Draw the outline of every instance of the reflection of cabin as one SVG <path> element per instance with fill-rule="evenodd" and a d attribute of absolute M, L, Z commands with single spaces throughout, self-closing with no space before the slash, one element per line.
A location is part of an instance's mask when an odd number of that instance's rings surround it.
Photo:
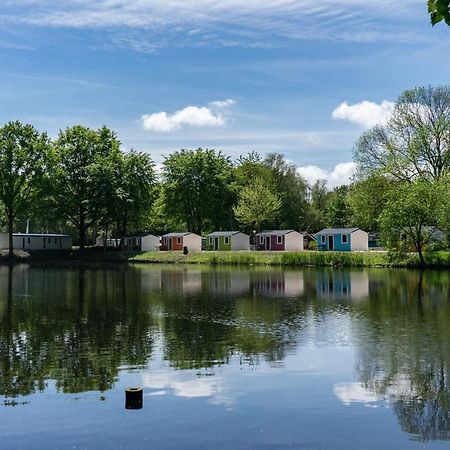
<path fill-rule="evenodd" d="M 353 301 L 357 301 L 368 297 L 369 293 L 369 277 L 367 272 L 352 271 L 337 271 L 331 270 L 329 271 L 320 271 L 316 272 L 316 288 L 318 296 L 330 299 L 348 299 Z"/>
<path fill-rule="evenodd" d="M 248 270 L 215 270 L 213 271 L 205 271 L 203 274 L 203 288 L 207 288 L 209 295 L 221 295 L 228 296 L 248 294 L 250 287 L 250 274 Z"/>
<path fill-rule="evenodd" d="M 237 231 L 221 231 L 219 232 L 214 232 L 207 235 L 207 249 L 210 250 L 229 251 L 250 250 L 250 245 L 249 236 L 241 232 Z"/>
<path fill-rule="evenodd" d="M 258 295 L 276 297 L 289 297 L 298 296 L 302 294 L 304 290 L 303 272 L 291 271 L 283 271 L 264 270 L 260 271 L 255 271 L 252 275 L 251 282 L 253 294 Z"/>
<path fill-rule="evenodd" d="M 173 292 L 180 294 L 184 294 L 195 295 L 200 293 L 202 288 L 202 271 L 193 269 L 177 268 L 170 268 L 161 270 L 161 291 L 170 293 Z"/>
<path fill-rule="evenodd" d="M 179 233 L 169 233 L 162 236 L 161 249 L 162 251 L 166 251 L 183 250 L 184 247 L 187 247 L 188 251 L 201 251 L 202 243 L 202 238 L 195 233 L 187 232 L 181 232 Z"/>
<path fill-rule="evenodd" d="M 72 250 L 72 239 L 69 235 L 59 234 L 17 233 L 13 233 L 13 250 Z M 0 248 L 5 249 L 9 248 L 8 234 L 2 233 L 0 236 Z"/>
<path fill-rule="evenodd" d="M 259 250 L 286 251 L 303 251 L 303 235 L 296 231 L 292 230 L 266 230 L 256 235 L 256 249 Z"/>
<path fill-rule="evenodd" d="M 368 251 L 368 233 L 358 228 L 326 228 L 316 234 L 318 249 L 330 251 Z"/>
<path fill-rule="evenodd" d="M 160 246 L 160 238 L 150 233 L 143 233 L 141 234 L 130 235 L 123 238 L 122 249 L 130 251 L 158 251 Z"/>

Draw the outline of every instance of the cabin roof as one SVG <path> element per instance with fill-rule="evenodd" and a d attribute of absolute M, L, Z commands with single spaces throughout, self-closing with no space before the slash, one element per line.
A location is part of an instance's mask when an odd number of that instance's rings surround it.
<path fill-rule="evenodd" d="M 315 234 L 347 234 L 352 233 L 356 231 L 360 230 L 360 229 L 356 227 L 351 227 L 353 228 L 326 228 L 322 230 Z"/>
<path fill-rule="evenodd" d="M 124 237 L 129 238 L 138 237 L 142 238 L 143 237 L 150 236 L 159 237 L 149 232 L 144 232 L 142 233 L 128 234 Z"/>
<path fill-rule="evenodd" d="M 16 237 L 70 237 L 69 235 L 63 234 L 43 233 L 13 233 L 13 236 Z"/>
<path fill-rule="evenodd" d="M 261 232 L 257 234 L 259 235 L 284 235 L 297 231 L 290 229 L 292 230 L 264 230 Z"/>
<path fill-rule="evenodd" d="M 215 231 L 217 232 L 213 232 L 207 235 L 209 237 L 215 237 L 230 236 L 238 234 L 246 234 L 239 231 Z"/>
<path fill-rule="evenodd" d="M 169 233 L 162 236 L 163 237 L 182 237 L 195 233 L 189 232 L 172 232 L 174 233 Z"/>

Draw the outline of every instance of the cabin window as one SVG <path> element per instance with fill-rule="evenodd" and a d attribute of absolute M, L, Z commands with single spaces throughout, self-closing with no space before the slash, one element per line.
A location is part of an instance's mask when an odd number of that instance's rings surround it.
<path fill-rule="evenodd" d="M 56 245 L 58 241 L 56 237 L 54 240 Z"/>
<path fill-rule="evenodd" d="M 229 237 L 227 236 L 225 237 L 224 238 L 224 244 L 229 244 Z"/>
<path fill-rule="evenodd" d="M 48 243 L 51 243 L 51 238 L 49 236 L 48 241 Z"/>
<path fill-rule="evenodd" d="M 264 242 L 264 237 L 262 236 L 260 236 L 260 243 L 263 244 Z"/>
<path fill-rule="evenodd" d="M 177 237 L 177 244 L 181 244 L 181 237 Z"/>
<path fill-rule="evenodd" d="M 209 239 L 209 243 L 212 244 L 213 243 L 213 239 L 211 236 Z"/>
<path fill-rule="evenodd" d="M 324 245 L 326 241 L 326 239 L 325 235 L 322 235 L 321 237 L 321 241 Z"/>
<path fill-rule="evenodd" d="M 345 244 L 348 242 L 348 236 L 347 234 L 343 234 L 342 237 L 342 243 Z"/>
<path fill-rule="evenodd" d="M 164 244 L 167 244 L 167 239 L 165 236 L 164 240 Z"/>
<path fill-rule="evenodd" d="M 283 236 L 279 235 L 277 237 L 277 244 L 282 244 L 283 242 Z"/>
<path fill-rule="evenodd" d="M 28 239 L 28 244 L 32 243 L 31 242 L 31 238 L 29 236 L 28 238 L 27 241 Z"/>

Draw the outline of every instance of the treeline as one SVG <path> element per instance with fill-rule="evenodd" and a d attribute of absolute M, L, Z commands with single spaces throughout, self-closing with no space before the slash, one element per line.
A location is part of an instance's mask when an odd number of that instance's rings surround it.
<path fill-rule="evenodd" d="M 369 231 L 381 231 L 385 245 L 399 249 L 401 237 L 405 235 L 421 256 L 427 241 L 427 226 L 438 226 L 448 232 L 450 219 L 450 87 L 428 87 L 405 91 L 398 99 L 391 119 L 385 127 L 378 126 L 364 133 L 355 146 L 354 157 L 359 171 L 351 185 L 328 189 L 325 179 L 310 185 L 299 174 L 296 166 L 279 153 L 271 153 L 264 157 L 255 152 L 246 153 L 235 161 L 221 152 L 211 149 L 179 150 L 165 157 L 161 171 L 157 173 L 154 162 L 148 154 L 135 151 L 123 151 L 117 135 L 105 126 L 97 130 L 76 126 L 61 131 L 54 141 L 30 125 L 12 121 L 0 128 L 0 196 L 3 224 L 8 231 L 24 230 L 29 219 L 33 231 L 58 231 L 72 234 L 80 248 L 92 243 L 97 236 L 121 237 L 130 232 L 150 231 L 157 234 L 175 230 L 186 230 L 201 234 L 216 230 L 240 229 L 249 233 L 264 228 L 304 230 L 315 232 L 325 227 L 357 226 Z"/>

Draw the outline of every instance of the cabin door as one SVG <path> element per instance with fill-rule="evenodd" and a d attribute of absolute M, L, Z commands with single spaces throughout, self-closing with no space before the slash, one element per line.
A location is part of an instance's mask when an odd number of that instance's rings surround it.
<path fill-rule="evenodd" d="M 220 238 L 216 237 L 214 239 L 214 250 L 219 250 L 219 239 Z"/>
<path fill-rule="evenodd" d="M 271 239 L 270 236 L 267 236 L 265 239 L 265 248 L 266 250 L 270 250 L 271 248 L 271 241 L 270 243 Z"/>
<path fill-rule="evenodd" d="M 330 236 L 328 236 L 328 249 L 329 251 L 333 251 L 334 249 L 334 236 L 332 235 Z"/>

